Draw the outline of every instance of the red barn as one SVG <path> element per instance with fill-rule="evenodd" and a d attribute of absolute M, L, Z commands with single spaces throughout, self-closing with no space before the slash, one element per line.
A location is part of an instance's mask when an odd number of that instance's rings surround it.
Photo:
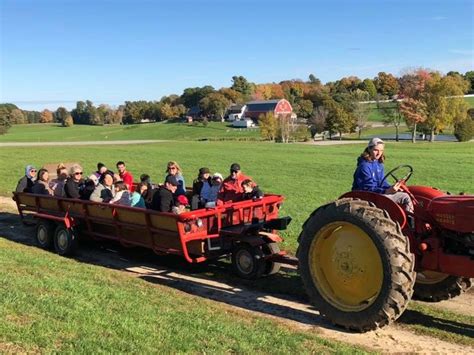
<path fill-rule="evenodd" d="M 275 116 L 281 115 L 292 114 L 292 107 L 290 103 L 285 99 L 277 99 L 273 100 L 253 101 L 246 103 L 247 108 L 244 114 L 245 118 L 250 118 L 256 122 L 257 122 L 260 115 L 270 112 L 274 113 Z"/>

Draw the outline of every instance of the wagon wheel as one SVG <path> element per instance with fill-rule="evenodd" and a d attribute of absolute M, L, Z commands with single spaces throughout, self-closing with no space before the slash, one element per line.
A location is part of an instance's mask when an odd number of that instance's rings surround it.
<path fill-rule="evenodd" d="M 263 275 L 268 276 L 278 273 L 281 267 L 281 263 L 275 262 L 270 260 L 266 260 L 265 263 L 265 269 Z M 264 245 L 263 248 L 265 255 L 269 255 L 276 254 L 280 252 L 280 249 L 278 243 L 273 242 Z"/>
<path fill-rule="evenodd" d="M 414 298 L 428 302 L 437 302 L 450 299 L 460 295 L 468 290 L 472 285 L 472 279 L 464 277 L 459 277 L 437 272 L 424 270 L 417 273 L 415 286 L 414 289 Z"/>
<path fill-rule="evenodd" d="M 38 246 L 44 249 L 51 249 L 53 245 L 54 234 L 55 230 L 55 223 L 47 220 L 42 219 L 37 222 L 35 237 Z"/>
<path fill-rule="evenodd" d="M 397 319 L 404 311 L 412 295 L 415 278 L 413 256 L 410 251 L 408 238 L 403 235 L 399 225 L 392 221 L 385 212 L 366 201 L 347 199 L 341 199 L 316 209 L 304 225 L 299 240 L 298 256 L 300 273 L 306 290 L 310 300 L 325 318 L 336 324 L 349 329 L 363 332 L 381 327 Z"/>
<path fill-rule="evenodd" d="M 264 254 L 259 246 L 252 246 L 246 243 L 242 243 L 237 245 L 234 249 L 232 253 L 232 266 L 235 273 L 240 277 L 246 279 L 253 280 L 257 279 L 262 276 L 265 271 L 266 264 L 264 258 Z"/>
<path fill-rule="evenodd" d="M 54 245 L 56 252 L 60 255 L 65 256 L 74 254 L 77 247 L 77 238 L 74 231 L 70 227 L 69 229 L 62 225 L 58 225 L 55 232 L 54 237 Z"/>

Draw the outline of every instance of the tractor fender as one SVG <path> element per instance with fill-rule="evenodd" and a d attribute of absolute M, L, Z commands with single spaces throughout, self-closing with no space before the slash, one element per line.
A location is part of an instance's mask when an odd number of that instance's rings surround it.
<path fill-rule="evenodd" d="M 259 234 L 260 237 L 267 242 L 272 243 L 279 243 L 283 241 L 283 237 L 282 239 L 278 234 L 267 232 L 260 231 Z"/>
<path fill-rule="evenodd" d="M 398 222 L 402 230 L 405 226 L 407 221 L 406 215 L 403 209 L 396 203 L 387 197 L 382 194 L 365 191 L 351 191 L 340 196 L 339 199 L 346 198 L 350 198 L 364 200 L 372 203 L 380 209 L 385 210 L 393 221 Z"/>

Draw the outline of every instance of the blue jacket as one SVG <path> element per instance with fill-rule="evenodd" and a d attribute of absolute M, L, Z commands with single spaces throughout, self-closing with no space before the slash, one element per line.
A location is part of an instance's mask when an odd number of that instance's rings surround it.
<path fill-rule="evenodd" d="M 377 193 L 383 193 L 391 186 L 386 179 L 381 187 L 380 184 L 384 176 L 384 165 L 377 160 L 373 161 L 369 161 L 359 156 L 357 163 L 357 167 L 355 172 L 353 181 L 352 190 L 356 190 L 369 191 Z"/>

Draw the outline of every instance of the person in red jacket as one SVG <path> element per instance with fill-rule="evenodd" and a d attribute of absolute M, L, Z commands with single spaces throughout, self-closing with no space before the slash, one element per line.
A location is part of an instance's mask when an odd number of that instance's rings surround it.
<path fill-rule="evenodd" d="M 126 166 L 124 162 L 122 161 L 118 161 L 120 162 L 117 162 L 116 166 L 119 172 L 119 175 L 121 179 L 126 185 L 129 192 L 133 192 L 133 177 L 131 173 L 126 170 Z"/>
<path fill-rule="evenodd" d="M 242 181 L 249 179 L 249 177 L 244 175 L 241 171 L 240 165 L 237 163 L 233 163 L 230 168 L 230 174 L 223 182 L 219 191 L 217 199 L 217 205 L 221 205 L 225 203 L 241 201 L 243 199 L 243 195 L 244 191 L 242 185 Z"/>

